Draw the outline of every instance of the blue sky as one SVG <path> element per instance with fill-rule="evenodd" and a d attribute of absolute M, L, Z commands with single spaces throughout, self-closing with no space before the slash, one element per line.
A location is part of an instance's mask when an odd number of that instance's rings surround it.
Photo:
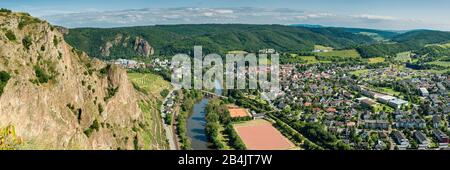
<path fill-rule="evenodd" d="M 330 26 L 362 27 L 384 29 L 433 29 L 450 30 L 450 1 L 446 0 L 125 0 L 0 0 L 0 6 L 17 11 L 23 11 L 48 20 L 54 24 L 70 27 L 107 27 L 160 24 L 238 23 L 269 24 L 318 24 Z"/>

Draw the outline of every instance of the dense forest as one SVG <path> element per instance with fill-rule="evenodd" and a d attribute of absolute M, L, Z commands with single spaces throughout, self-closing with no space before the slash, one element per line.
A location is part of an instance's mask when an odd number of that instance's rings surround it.
<path fill-rule="evenodd" d="M 250 52 L 256 52 L 261 49 L 270 48 L 285 52 L 291 52 L 312 51 L 317 44 L 328 46 L 338 49 L 351 47 L 363 44 L 371 44 L 376 42 L 368 36 L 356 34 L 349 32 L 339 28 L 314 28 L 296 27 L 276 25 L 252 25 L 230 24 L 206 24 L 204 25 L 177 25 L 149 26 L 118 28 L 101 29 L 97 28 L 87 28 L 71 29 L 65 39 L 71 44 L 93 56 L 101 58 L 100 48 L 109 41 L 113 41 L 119 33 L 125 37 L 132 37 L 123 43 L 130 44 L 126 47 L 120 46 L 111 48 L 111 53 L 107 58 L 124 58 L 138 55 L 133 50 L 131 46 L 134 40 L 133 37 L 141 37 L 148 41 L 150 45 L 156 49 L 154 54 L 161 55 L 171 55 L 179 53 L 186 53 L 193 50 L 193 45 L 202 45 L 205 53 L 213 52 L 222 54 L 232 50 L 244 50 Z"/>
<path fill-rule="evenodd" d="M 288 26 L 276 25 L 256 25 L 234 24 L 202 24 L 198 25 L 165 25 L 113 28 L 84 28 L 70 29 L 69 33 L 65 36 L 66 41 L 81 50 L 85 51 L 91 56 L 104 59 L 131 58 L 140 55 L 133 47 L 136 37 L 140 37 L 147 41 L 155 50 L 155 55 L 166 56 L 171 56 L 178 53 L 192 53 L 194 45 L 203 45 L 203 53 L 216 53 L 223 54 L 234 50 L 252 52 L 256 52 L 261 49 L 272 48 L 285 53 L 307 53 L 314 50 L 314 45 L 321 45 L 331 47 L 335 49 L 356 49 L 364 58 L 375 57 L 395 56 L 397 53 L 406 51 L 419 50 L 430 44 L 437 44 L 450 42 L 450 32 L 423 30 L 416 30 L 403 33 L 399 32 L 367 29 L 351 28 L 317 27 Z M 117 41 L 118 34 L 123 38 L 118 45 L 113 45 L 110 49 L 110 54 L 102 56 L 101 49 L 105 44 Z"/>
<path fill-rule="evenodd" d="M 417 31 L 412 31 L 397 35 L 392 38 L 391 42 L 379 43 L 368 45 L 359 46 L 357 49 L 361 56 L 367 58 L 371 57 L 390 56 L 394 56 L 398 53 L 406 51 L 419 51 L 427 45 L 432 44 L 437 44 L 450 42 L 450 32 L 435 31 L 427 30 L 415 30 Z"/>

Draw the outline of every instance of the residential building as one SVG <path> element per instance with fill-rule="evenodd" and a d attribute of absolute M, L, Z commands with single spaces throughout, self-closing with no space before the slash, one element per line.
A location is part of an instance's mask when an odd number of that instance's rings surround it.
<path fill-rule="evenodd" d="M 384 120 L 365 120 L 364 123 L 365 128 L 372 129 L 388 129 L 389 127 L 389 122 Z"/>
<path fill-rule="evenodd" d="M 439 115 L 433 115 L 432 120 L 432 126 L 435 128 L 439 128 L 440 126 L 441 119 Z"/>
<path fill-rule="evenodd" d="M 433 134 L 439 143 L 440 148 L 447 148 L 448 146 L 449 141 L 449 137 L 444 133 L 441 131 L 437 129 L 434 129 L 433 132 Z"/>
<path fill-rule="evenodd" d="M 419 90 L 421 94 L 421 95 L 425 97 L 429 95 L 429 93 L 427 89 L 425 88 L 419 88 Z"/>
<path fill-rule="evenodd" d="M 415 131 L 414 134 L 414 136 L 417 141 L 419 145 L 418 149 L 420 150 L 424 150 L 428 148 L 429 144 L 429 141 L 425 134 L 420 131 Z"/>
<path fill-rule="evenodd" d="M 410 145 L 409 140 L 405 137 L 403 133 L 399 131 L 393 131 L 392 134 L 394 139 L 397 144 L 398 149 L 401 150 L 406 150 Z"/>

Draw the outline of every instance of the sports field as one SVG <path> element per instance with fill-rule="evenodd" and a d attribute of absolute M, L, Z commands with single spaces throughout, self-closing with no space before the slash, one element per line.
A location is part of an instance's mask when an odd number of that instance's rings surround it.
<path fill-rule="evenodd" d="M 246 109 L 240 108 L 231 108 L 233 109 L 228 109 L 229 113 L 230 111 L 230 116 L 233 118 L 241 117 L 245 117 L 250 116 L 247 111 Z"/>
<path fill-rule="evenodd" d="M 295 145 L 280 133 L 277 129 L 273 127 L 271 123 L 265 120 L 253 120 L 243 123 L 235 124 L 234 127 L 236 131 L 239 135 L 246 146 L 247 149 L 252 150 L 285 150 L 290 149 L 295 147 Z"/>

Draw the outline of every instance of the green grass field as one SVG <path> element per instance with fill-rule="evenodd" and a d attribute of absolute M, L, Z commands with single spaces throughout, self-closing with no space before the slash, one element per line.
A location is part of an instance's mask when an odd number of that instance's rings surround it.
<path fill-rule="evenodd" d="M 240 50 L 232 50 L 234 51 L 229 51 L 228 54 L 247 54 L 248 52 Z"/>
<path fill-rule="evenodd" d="M 128 76 L 131 81 L 142 89 L 143 89 L 150 95 L 160 100 L 163 98 L 160 94 L 164 89 L 166 89 L 170 90 L 172 87 L 170 83 L 170 82 L 165 81 L 161 76 L 148 73 L 147 74 L 137 73 L 128 73 Z"/>
<path fill-rule="evenodd" d="M 315 52 L 314 54 L 318 56 L 325 57 L 345 57 L 356 58 L 360 58 L 360 54 L 355 50 L 335 50 L 337 51 L 323 52 Z"/>
<path fill-rule="evenodd" d="M 385 60 L 385 58 L 381 57 L 376 57 L 374 58 L 370 58 L 368 59 L 368 63 L 372 64 L 384 62 Z"/>
<path fill-rule="evenodd" d="M 320 45 L 314 45 L 314 50 L 325 50 L 332 51 L 333 49 L 334 48 Z"/>
<path fill-rule="evenodd" d="M 431 46 L 438 46 L 444 48 L 450 48 L 450 43 L 445 43 L 447 44 L 432 44 L 426 45 L 426 47 Z"/>
<path fill-rule="evenodd" d="M 286 60 L 290 62 L 288 63 L 294 63 L 311 64 L 315 64 L 319 62 L 316 58 L 315 56 L 300 56 L 297 54 L 292 54 L 289 56 L 291 57 Z"/>
<path fill-rule="evenodd" d="M 401 95 L 401 93 L 390 88 L 378 88 L 374 91 L 378 91 L 381 92 L 386 93 L 393 96 L 397 96 Z"/>
<path fill-rule="evenodd" d="M 446 61 L 435 61 L 431 62 L 426 63 L 428 64 L 435 65 L 445 67 L 450 67 L 450 62 Z"/>
<path fill-rule="evenodd" d="M 361 69 L 363 70 L 358 70 L 350 72 L 351 75 L 360 76 L 360 75 L 368 73 L 370 71 L 367 69 Z"/>

